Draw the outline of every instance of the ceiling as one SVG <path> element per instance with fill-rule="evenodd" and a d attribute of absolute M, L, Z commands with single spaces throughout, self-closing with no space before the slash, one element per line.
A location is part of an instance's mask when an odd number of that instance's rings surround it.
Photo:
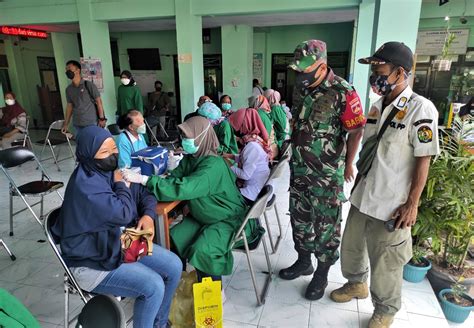
<path fill-rule="evenodd" d="M 347 10 L 308 12 L 280 13 L 276 14 L 256 15 L 215 16 L 203 16 L 203 27 L 208 28 L 219 27 L 223 25 L 236 25 L 241 24 L 256 27 L 282 26 L 295 25 L 315 24 L 334 23 L 352 21 L 356 19 L 358 13 L 357 9 L 351 9 Z M 167 19 L 146 20 L 132 21 L 117 21 L 109 22 L 109 28 L 111 32 L 130 32 L 149 31 L 172 30 L 176 29 L 175 18 L 169 18 Z M 24 27 L 34 28 L 51 32 L 79 32 L 79 24 L 29 25 Z"/>

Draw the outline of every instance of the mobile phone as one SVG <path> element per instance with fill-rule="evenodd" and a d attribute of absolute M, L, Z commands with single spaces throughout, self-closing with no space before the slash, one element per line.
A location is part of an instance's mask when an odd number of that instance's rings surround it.
<path fill-rule="evenodd" d="M 391 219 L 389 220 L 384 223 L 385 227 L 388 232 L 394 232 L 395 230 L 396 219 Z"/>

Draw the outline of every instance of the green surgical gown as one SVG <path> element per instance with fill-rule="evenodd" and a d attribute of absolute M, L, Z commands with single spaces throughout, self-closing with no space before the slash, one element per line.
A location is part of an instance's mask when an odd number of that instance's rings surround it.
<path fill-rule="evenodd" d="M 248 209 L 235 183 L 237 179 L 222 157 L 208 156 L 196 158 L 189 155 L 184 157 L 177 168 L 166 178 L 155 176 L 151 177 L 147 184 L 148 189 L 156 195 L 158 201 L 186 200 L 191 213 L 180 223 L 171 229 L 170 234 L 179 255 L 188 259 L 193 266 L 203 272 L 213 275 L 226 275 L 231 274 L 233 265 L 233 257 L 231 247 L 231 243 L 234 236 L 244 219 Z M 250 242 L 258 237 L 262 233 L 260 228 L 255 220 L 250 220 L 245 230 Z"/>
<path fill-rule="evenodd" d="M 271 117 L 275 133 L 276 141 L 279 148 L 281 148 L 282 144 L 285 140 L 287 135 L 286 131 L 287 119 L 286 114 L 283 108 L 279 105 L 274 105 L 273 107 L 272 105 L 272 110 L 270 113 L 270 117 Z"/>
<path fill-rule="evenodd" d="M 235 135 L 231 126 L 227 119 L 218 124 L 219 125 L 214 126 L 214 130 L 216 134 L 219 141 L 220 145 L 218 149 L 218 153 L 223 154 L 221 153 L 238 154 L 238 146 L 236 140 Z"/>

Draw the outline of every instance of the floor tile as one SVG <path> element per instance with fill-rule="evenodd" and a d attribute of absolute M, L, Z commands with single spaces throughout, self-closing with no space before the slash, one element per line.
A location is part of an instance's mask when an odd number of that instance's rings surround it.
<path fill-rule="evenodd" d="M 434 293 L 427 293 L 409 289 L 402 291 L 402 301 L 406 307 L 406 311 L 410 314 L 415 314 L 428 316 L 445 319 L 444 315 L 437 299 Z"/>
<path fill-rule="evenodd" d="M 309 322 L 310 307 L 310 303 L 297 303 L 289 304 L 273 298 L 267 298 L 263 312 L 259 323 L 259 327 L 276 327 L 280 328 L 287 327 L 307 327 Z"/>
<path fill-rule="evenodd" d="M 408 313 L 409 320 L 413 328 L 417 327 L 416 328 L 420 327 L 439 328 L 448 328 L 449 326 L 446 319 L 444 317 L 442 318 L 437 318 L 421 315 L 410 313 Z"/>
<path fill-rule="evenodd" d="M 237 322 L 229 320 L 224 320 L 223 323 L 223 327 L 228 328 L 254 328 L 258 327 L 257 325 L 253 325 L 245 323 Z"/>
<path fill-rule="evenodd" d="M 314 328 L 326 327 L 337 328 L 359 328 L 359 316 L 357 312 L 351 311 L 347 311 L 338 309 L 328 306 L 315 304 L 311 304 L 310 318 L 309 323 L 309 327 Z"/>
<path fill-rule="evenodd" d="M 252 292 L 243 290 L 236 290 L 228 288 L 225 292 L 227 300 L 224 304 L 224 319 L 239 322 L 245 321 L 245 323 L 253 324 L 254 325 L 258 325 L 264 306 L 257 306 L 255 295 L 253 291 Z"/>

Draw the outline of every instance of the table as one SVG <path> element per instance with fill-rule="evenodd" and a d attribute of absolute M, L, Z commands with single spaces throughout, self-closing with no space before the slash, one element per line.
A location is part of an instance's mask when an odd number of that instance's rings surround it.
<path fill-rule="evenodd" d="M 172 202 L 158 202 L 156 209 L 156 212 L 158 216 L 158 220 L 155 223 L 155 242 L 161 246 L 170 249 L 170 244 L 169 227 L 172 222 L 177 218 L 175 217 L 169 217 L 169 213 L 178 208 L 183 201 L 177 200 Z"/>

